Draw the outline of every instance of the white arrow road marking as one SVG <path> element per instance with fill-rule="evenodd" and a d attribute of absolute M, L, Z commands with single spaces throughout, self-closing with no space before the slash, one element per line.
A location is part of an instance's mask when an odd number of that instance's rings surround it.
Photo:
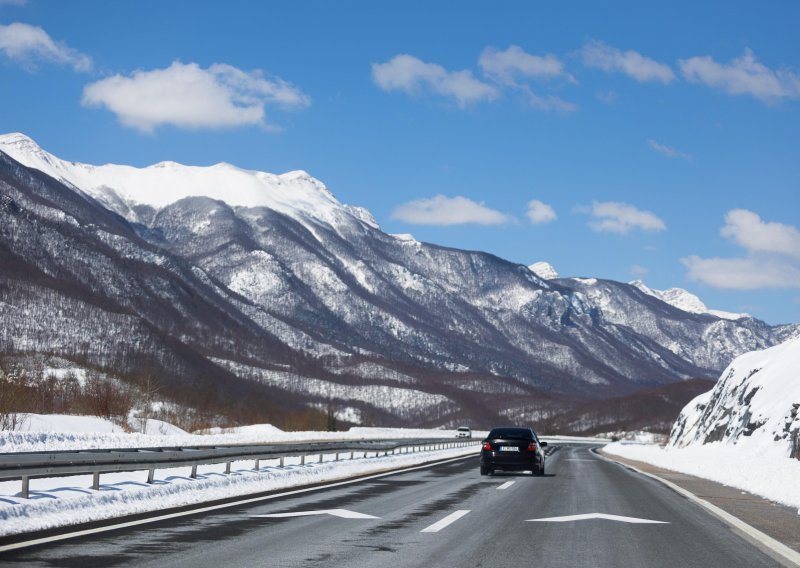
<path fill-rule="evenodd" d="M 547 518 L 535 519 L 530 519 L 525 522 L 565 522 L 595 519 L 602 519 L 628 523 L 641 524 L 671 524 L 666 522 L 638 518 L 604 514 L 600 513 L 593 513 L 589 514 L 585 514 Z"/>
<path fill-rule="evenodd" d="M 470 510 L 458 510 L 435 523 L 420 531 L 424 533 L 433 533 L 438 532 L 445 528 L 470 512 Z"/>
<path fill-rule="evenodd" d="M 497 487 L 498 490 L 504 490 L 508 488 L 516 482 L 514 481 L 508 481 Z"/>
<path fill-rule="evenodd" d="M 309 516 L 320 515 L 329 515 L 341 518 L 356 519 L 379 519 L 380 517 L 370 515 L 344 509 L 333 509 L 329 510 L 306 511 L 255 515 L 251 515 L 252 518 L 283 518 Z"/>

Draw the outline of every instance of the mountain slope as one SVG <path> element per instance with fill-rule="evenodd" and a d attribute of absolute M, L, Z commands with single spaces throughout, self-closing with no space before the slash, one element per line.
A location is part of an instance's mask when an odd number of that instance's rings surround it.
<path fill-rule="evenodd" d="M 0 136 L 2 182 L 0 190 L 7 204 L 0 221 L 18 224 L 0 234 L 0 250 L 15 268 L 4 276 L 16 290 L 0 308 L 12 311 L 34 301 L 39 310 L 64 312 L 76 296 L 84 304 L 99 305 L 94 334 L 98 339 L 106 333 L 102 318 L 129 317 L 131 328 L 146 326 L 152 335 L 121 337 L 115 349 L 150 360 L 176 361 L 170 368 L 177 383 L 186 384 L 191 374 L 174 348 L 203 368 L 217 392 L 230 380 L 307 404 L 335 404 L 363 421 L 450 424 L 466 419 L 484 422 L 538 418 L 570 405 L 573 398 L 609 397 L 694 377 L 714 377 L 733 355 L 774 344 L 797 331 L 794 326 L 771 327 L 751 317 L 732 320 L 681 310 L 629 284 L 591 279 L 541 278 L 529 269 L 488 254 L 441 247 L 383 233 L 366 210 L 339 203 L 322 183 L 299 171 L 278 176 L 221 165 L 199 168 L 170 163 L 139 169 L 122 166 L 88 166 L 57 159 L 20 134 Z M 39 351 L 88 357 L 99 366 L 114 367 L 119 357 L 96 353 L 91 342 L 62 336 L 48 340 L 47 325 L 20 318 L 0 345 L 0 352 Z"/>

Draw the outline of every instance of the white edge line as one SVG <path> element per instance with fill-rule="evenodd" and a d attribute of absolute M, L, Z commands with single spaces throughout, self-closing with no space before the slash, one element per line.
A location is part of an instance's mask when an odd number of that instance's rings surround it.
<path fill-rule="evenodd" d="M 511 480 L 513 481 L 508 481 L 497 487 L 498 490 L 504 490 L 512 486 L 515 482 L 515 481 Z"/>
<path fill-rule="evenodd" d="M 640 474 L 659 481 L 671 489 L 704 508 L 731 526 L 737 529 L 780 556 L 800 567 L 800 553 L 794 550 L 731 514 L 670 481 L 653 474 L 645 472 L 631 465 L 619 462 L 602 454 L 595 452 L 598 457 L 608 462 L 632 469 Z"/>
<path fill-rule="evenodd" d="M 106 526 L 83 530 L 0 546 L 0 552 L 4 552 L 84 536 L 166 520 L 196 514 L 288 496 L 298 494 L 351 484 L 392 475 L 423 469 L 472 457 L 472 454 L 397 470 L 392 470 L 381 473 L 355 479 L 348 479 L 329 484 L 298 489 L 276 494 L 244 499 L 226 503 L 141 519 Z"/>
<path fill-rule="evenodd" d="M 470 510 L 458 510 L 442 519 L 423 529 L 419 532 L 426 533 L 435 533 L 440 531 L 461 518 L 470 512 Z"/>

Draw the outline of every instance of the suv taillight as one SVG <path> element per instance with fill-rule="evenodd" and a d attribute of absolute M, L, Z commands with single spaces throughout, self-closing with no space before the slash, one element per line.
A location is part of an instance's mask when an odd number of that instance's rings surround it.
<path fill-rule="evenodd" d="M 538 450 L 537 444 L 534 442 L 530 442 L 528 446 L 528 451 L 535 452 Z"/>
<path fill-rule="evenodd" d="M 490 442 L 484 442 L 483 446 L 483 450 L 487 451 L 491 451 L 492 449 Z"/>

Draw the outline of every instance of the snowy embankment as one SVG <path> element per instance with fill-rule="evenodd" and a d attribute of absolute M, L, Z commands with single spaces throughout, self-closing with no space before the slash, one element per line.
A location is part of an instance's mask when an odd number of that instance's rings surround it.
<path fill-rule="evenodd" d="M 684 408 L 674 426 L 666 448 L 645 445 L 611 444 L 603 449 L 607 453 L 645 462 L 661 467 L 709 479 L 759 495 L 778 503 L 800 508 L 800 455 L 800 337 L 771 348 L 748 353 L 736 358 L 723 373 L 714 389 L 697 397 Z"/>
<path fill-rule="evenodd" d="M 478 454 L 479 445 L 469 447 L 416 453 L 363 458 L 336 462 L 331 454 L 321 463 L 299 465 L 299 458 L 286 460 L 286 467 L 279 467 L 276 460 L 263 460 L 260 471 L 253 471 L 253 461 L 234 462 L 231 475 L 224 474 L 224 464 L 201 466 L 196 480 L 189 477 L 189 467 L 157 470 L 155 484 L 149 485 L 145 482 L 146 472 L 104 474 L 99 491 L 90 490 L 91 476 L 31 480 L 31 498 L 26 500 L 19 497 L 19 481 L 0 483 L 0 536 L 5 536 L 116 518 L 128 515 L 153 512 L 189 505 L 196 505 L 211 501 L 346 479 L 351 477 L 418 465 L 437 460 Z"/>
<path fill-rule="evenodd" d="M 388 428 L 352 428 L 343 432 L 286 432 L 268 424 L 263 424 L 225 429 L 216 428 L 205 434 L 189 434 L 170 424 L 153 420 L 148 422 L 148 432 L 166 432 L 162 434 L 127 433 L 110 421 L 91 416 L 39 415 L 26 415 L 21 431 L 0 431 L 0 453 L 94 449 L 135 448 L 273 443 L 319 440 L 352 440 L 418 438 L 444 438 L 455 437 L 456 430 Z M 475 432 L 474 437 L 483 433 Z"/>
<path fill-rule="evenodd" d="M 707 479 L 746 491 L 787 506 L 800 508 L 800 461 L 792 459 L 776 457 L 717 443 L 707 444 L 678 449 L 672 448 L 665 449 L 658 446 L 621 443 L 616 442 L 602 448 L 605 453 L 652 464 L 656 466 Z"/>
<path fill-rule="evenodd" d="M 341 480 L 356 476 L 423 464 L 427 462 L 478 453 L 478 445 L 472 447 L 336 461 L 334 455 L 326 455 L 322 463 L 300 464 L 300 458 L 286 458 L 284 467 L 280 467 L 278 460 L 262 460 L 260 470 L 255 472 L 253 460 L 233 462 L 231 475 L 224 474 L 225 464 L 199 466 L 197 479 L 190 479 L 188 467 L 156 470 L 155 483 L 146 484 L 147 471 L 102 474 L 100 491 L 91 490 L 92 480 L 90 475 L 38 479 L 30 480 L 30 499 L 21 498 L 19 481 L 0 482 L 0 536 L 4 536 L 144 513 L 317 483 Z M 318 440 L 355 440 L 411 438 L 455 438 L 455 431 L 427 429 L 353 428 L 346 432 L 285 432 L 269 424 L 247 426 L 222 430 L 214 429 L 205 434 L 189 434 L 167 423 L 150 421 L 146 430 L 163 434 L 126 433 L 113 422 L 90 416 L 45 415 L 25 415 L 20 432 L 0 432 L 0 452 L 51 451 L 105 448 L 162 447 L 273 443 Z"/>

